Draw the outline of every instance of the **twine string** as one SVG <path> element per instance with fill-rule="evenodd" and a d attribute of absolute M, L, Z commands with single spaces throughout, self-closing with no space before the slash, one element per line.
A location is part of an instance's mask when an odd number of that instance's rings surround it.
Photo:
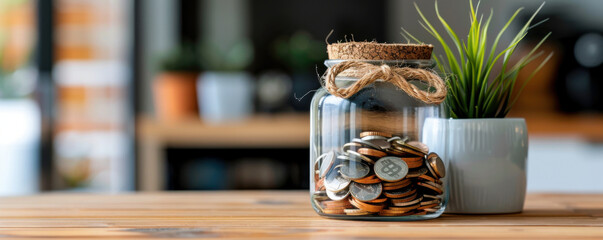
<path fill-rule="evenodd" d="M 447 91 L 445 83 L 438 75 L 431 71 L 426 69 L 406 67 L 392 67 L 386 64 L 380 65 L 376 65 L 359 61 L 346 61 L 337 64 L 329 68 L 325 77 L 325 88 L 333 95 L 343 98 L 349 98 L 365 87 L 380 79 L 391 83 L 411 96 L 428 104 L 439 104 L 444 101 Z M 340 75 L 346 75 L 360 78 L 349 86 L 341 88 L 335 84 L 335 78 Z M 422 90 L 407 80 L 417 80 L 425 83 L 429 86 L 426 90 Z M 429 90 L 434 88 L 434 92 Z"/>

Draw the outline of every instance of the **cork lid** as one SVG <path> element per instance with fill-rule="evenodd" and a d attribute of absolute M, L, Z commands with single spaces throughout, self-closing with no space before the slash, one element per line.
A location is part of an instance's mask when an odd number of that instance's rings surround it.
<path fill-rule="evenodd" d="M 370 42 L 346 42 L 344 43 L 339 43 L 329 44 L 327 47 L 328 55 L 329 59 L 361 60 L 393 60 L 416 59 L 430 59 L 434 45 L 420 44 L 394 44 Z"/>

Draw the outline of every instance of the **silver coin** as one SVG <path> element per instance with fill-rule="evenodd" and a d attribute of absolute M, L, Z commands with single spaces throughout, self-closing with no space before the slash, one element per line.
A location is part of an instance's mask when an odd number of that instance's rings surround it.
<path fill-rule="evenodd" d="M 323 159 L 322 157 L 322 162 L 320 168 L 320 176 L 321 178 L 326 176 L 327 173 L 332 166 L 335 161 L 336 155 L 334 151 L 330 151 L 330 152 L 325 153 Z"/>
<path fill-rule="evenodd" d="M 370 171 L 370 167 L 367 165 L 363 163 L 359 162 L 347 162 L 342 165 L 340 169 L 340 172 L 344 178 L 352 180 L 360 179 L 368 175 Z"/>
<path fill-rule="evenodd" d="M 391 142 L 396 141 L 400 141 L 405 143 L 406 142 L 410 139 L 406 136 L 403 138 L 402 138 L 398 136 L 394 136 L 391 138 L 387 139 L 387 141 L 391 143 Z"/>
<path fill-rule="evenodd" d="M 359 159 L 368 163 L 372 164 L 376 163 L 373 160 L 363 155 L 351 150 L 349 150 L 345 153 L 351 158 L 354 158 Z"/>
<path fill-rule="evenodd" d="M 358 138 L 354 138 L 353 140 L 352 138 L 352 142 L 361 144 L 368 147 L 378 150 L 382 150 L 379 146 L 372 143 Z"/>
<path fill-rule="evenodd" d="M 362 163 L 365 160 L 363 160 L 359 157 L 351 157 L 347 152 L 345 153 L 349 155 L 340 155 L 336 158 L 339 160 L 344 161 L 350 161 Z"/>
<path fill-rule="evenodd" d="M 344 153 L 348 150 L 355 150 L 362 147 L 362 144 L 357 143 L 353 142 L 349 142 L 351 143 L 347 143 L 342 146 L 342 149 Z"/>
<path fill-rule="evenodd" d="M 381 183 L 369 184 L 364 184 L 353 182 L 352 182 L 349 188 L 350 190 L 351 195 L 355 198 L 361 201 L 370 201 L 376 199 L 381 195 L 382 191 L 382 187 Z"/>
<path fill-rule="evenodd" d="M 422 167 L 418 168 L 410 169 L 406 176 L 408 178 L 413 178 L 418 177 L 427 173 L 428 171 L 428 169 L 424 167 Z"/>
<path fill-rule="evenodd" d="M 341 174 L 337 169 L 331 169 L 327 174 L 325 180 L 325 187 L 327 190 L 337 192 L 342 190 L 349 186 L 350 182 L 350 180 L 344 178 Z"/>
<path fill-rule="evenodd" d="M 375 163 L 374 170 L 377 176 L 381 179 L 385 181 L 391 182 L 395 182 L 403 179 L 408 173 L 409 168 L 405 161 L 404 162 L 401 158 L 388 156 L 381 158 Z"/>
<path fill-rule="evenodd" d="M 350 192 L 348 188 L 346 188 L 342 190 L 337 192 L 327 190 L 326 193 L 327 196 L 332 200 L 337 201 L 342 200 L 349 196 L 350 194 Z"/>
<path fill-rule="evenodd" d="M 390 141 L 389 143 L 387 140 L 387 138 L 380 136 L 367 136 L 361 139 L 362 140 L 368 142 L 377 146 L 382 149 L 387 149 L 391 147 Z"/>

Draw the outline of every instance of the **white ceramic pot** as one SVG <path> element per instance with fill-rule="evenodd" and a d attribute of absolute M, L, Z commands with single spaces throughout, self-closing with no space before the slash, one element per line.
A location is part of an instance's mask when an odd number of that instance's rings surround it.
<path fill-rule="evenodd" d="M 201 118 L 208 123 L 218 123 L 241 120 L 249 116 L 253 111 L 253 100 L 254 86 L 252 76 L 245 72 L 207 72 L 200 75 L 197 85 L 197 88 Z"/>
<path fill-rule="evenodd" d="M 528 148 L 528 138 L 525 120 L 516 118 L 506 118 L 504 119 L 462 119 L 436 120 L 426 121 L 424 128 L 424 139 L 433 139 L 435 135 L 447 139 L 445 157 L 448 163 L 447 167 L 450 198 L 445 212 L 452 213 L 475 214 L 515 213 L 522 211 L 524 203 L 526 190 L 526 167 Z"/>
<path fill-rule="evenodd" d="M 39 146 L 41 130 L 40 128 L 41 122 L 40 111 L 37 103 L 32 100 L 24 98 L 25 99 L 0 99 L 0 196 L 24 195 L 33 194 L 39 191 L 39 181 L 38 177 L 39 159 Z"/>

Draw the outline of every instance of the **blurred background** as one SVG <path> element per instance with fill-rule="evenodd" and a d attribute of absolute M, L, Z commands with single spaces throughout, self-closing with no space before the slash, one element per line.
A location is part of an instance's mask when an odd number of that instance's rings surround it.
<path fill-rule="evenodd" d="M 400 33 L 403 27 L 420 38 L 434 42 L 419 25 L 413 1 L 395 0 L 380 1 L 342 0 L 332 1 L 220 0 L 0 0 L 0 196 L 31 194 L 43 191 L 78 191 L 111 192 L 143 190 L 282 189 L 307 189 L 309 182 L 309 104 L 314 90 L 320 87 L 318 76 L 325 71 L 326 43 L 341 40 L 405 42 Z M 529 192 L 603 192 L 603 29 L 603 2 L 596 0 L 548 0 L 538 19 L 550 19 L 531 31 L 525 42 L 526 49 L 547 33 L 554 33 L 542 49 L 555 52 L 553 59 L 528 85 L 510 117 L 526 117 L 530 135 L 528 186 Z M 518 7 L 526 7 L 518 19 L 525 20 L 540 5 L 540 1 L 505 1 L 483 0 L 480 9 L 495 9 L 492 29 L 500 29 Z M 469 19 L 468 0 L 439 2 L 441 12 L 459 32 L 467 32 Z M 424 13 L 435 22 L 433 1 L 417 1 Z"/>

